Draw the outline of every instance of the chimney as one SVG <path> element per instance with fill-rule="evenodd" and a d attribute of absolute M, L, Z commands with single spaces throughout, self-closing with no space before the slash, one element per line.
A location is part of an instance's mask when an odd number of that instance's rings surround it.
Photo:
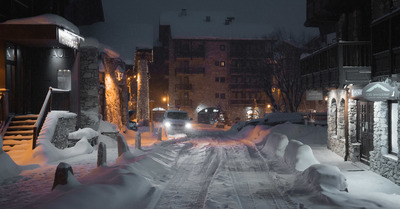
<path fill-rule="evenodd" d="M 232 17 L 227 17 L 225 20 L 225 25 L 228 25 L 236 18 Z"/>
<path fill-rule="evenodd" d="M 187 16 L 187 10 L 183 8 L 182 8 L 181 12 L 179 16 Z"/>
<path fill-rule="evenodd" d="M 206 22 L 210 22 L 211 20 L 211 16 L 206 16 Z"/>

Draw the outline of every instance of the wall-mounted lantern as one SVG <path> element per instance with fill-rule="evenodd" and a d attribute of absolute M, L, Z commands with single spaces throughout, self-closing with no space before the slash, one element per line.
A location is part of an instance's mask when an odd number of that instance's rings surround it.
<path fill-rule="evenodd" d="M 123 78 L 124 72 L 119 66 L 115 71 L 115 75 L 118 81 L 121 81 Z"/>

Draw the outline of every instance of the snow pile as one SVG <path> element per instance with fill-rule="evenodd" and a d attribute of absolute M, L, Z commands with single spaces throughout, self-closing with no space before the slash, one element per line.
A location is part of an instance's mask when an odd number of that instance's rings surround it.
<path fill-rule="evenodd" d="M 68 138 L 71 139 L 82 139 L 84 137 L 88 138 L 88 139 L 96 137 L 100 135 L 98 132 L 90 128 L 83 128 L 71 133 L 69 133 Z"/>
<path fill-rule="evenodd" d="M 37 16 L 25 18 L 15 19 L 6 21 L 1 24 L 19 24 L 38 25 L 51 24 L 56 25 L 69 30 L 79 35 L 80 32 L 78 27 L 64 18 L 60 16 L 53 14 L 45 14 Z"/>
<path fill-rule="evenodd" d="M 292 168 L 298 171 L 303 171 L 312 165 L 316 164 L 320 164 L 319 163 L 315 158 L 312 151 L 311 147 L 308 145 L 306 145 L 299 141 L 295 140 L 290 140 L 285 150 L 284 157 L 283 157 L 285 162 Z"/>
<path fill-rule="evenodd" d="M 19 166 L 12 160 L 8 154 L 3 151 L 3 140 L 0 134 L 0 166 L 1 170 L 0 175 L 0 182 L 5 179 L 10 177 L 18 175 L 22 170 L 20 166 Z"/>
<path fill-rule="evenodd" d="M 275 125 L 285 123 L 287 122 L 299 124 L 303 124 L 304 122 L 304 117 L 299 113 L 282 113 L 276 112 L 278 113 L 269 113 L 264 115 L 264 118 L 262 118 L 263 122 L 268 125 Z"/>
<path fill-rule="evenodd" d="M 43 164 L 48 163 L 78 155 L 90 153 L 93 151 L 93 147 L 89 144 L 86 135 L 73 147 L 61 150 L 55 147 L 51 142 L 51 140 L 54 135 L 58 119 L 62 117 L 65 118 L 76 117 L 76 114 L 65 111 L 51 111 L 47 116 L 40 133 L 38 137 L 37 146 L 34 150 L 28 150 L 24 155 L 19 164 L 33 164 L 31 163 Z"/>
<path fill-rule="evenodd" d="M 267 140 L 265 145 L 261 151 L 265 153 L 269 158 L 276 158 L 283 159 L 285 152 L 285 150 L 289 142 L 289 141 L 286 135 L 281 134 L 277 133 L 270 133 L 272 134 L 268 135 Z"/>
<path fill-rule="evenodd" d="M 314 164 L 302 172 L 302 176 L 307 183 L 314 189 L 312 190 L 321 191 L 327 190 L 331 191 L 334 190 L 343 191 L 347 191 L 347 184 L 345 176 L 341 173 L 338 167 L 330 165 L 320 164 Z"/>

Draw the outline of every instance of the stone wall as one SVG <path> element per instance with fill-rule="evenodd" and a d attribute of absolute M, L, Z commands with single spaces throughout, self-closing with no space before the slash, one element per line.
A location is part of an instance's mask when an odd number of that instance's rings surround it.
<path fill-rule="evenodd" d="M 327 115 L 328 129 L 328 136 L 327 147 L 340 156 L 344 158 L 346 154 L 345 137 L 345 98 L 346 90 L 336 89 L 338 90 L 331 90 L 328 94 L 328 111 Z"/>
<path fill-rule="evenodd" d="M 360 145 L 357 141 L 357 101 L 353 99 L 348 99 L 348 137 L 349 155 L 347 160 L 352 160 L 350 161 L 356 162 L 360 161 Z"/>
<path fill-rule="evenodd" d="M 77 117 L 75 116 L 76 117 L 72 117 L 64 118 L 65 117 L 58 118 L 53 138 L 52 138 L 51 142 L 55 147 L 59 149 L 63 149 L 67 148 L 69 143 L 68 141 L 68 137 L 69 133 L 74 132 L 76 127 Z"/>
<path fill-rule="evenodd" d="M 375 102 L 374 105 L 374 149 L 370 153 L 370 166 L 371 170 L 385 177 L 399 185 L 400 185 L 400 178 L 399 165 L 400 163 L 397 156 L 388 154 L 389 147 L 388 124 L 389 124 L 388 117 L 388 102 Z M 400 131 L 400 128 L 397 130 Z"/>
<path fill-rule="evenodd" d="M 146 125 L 150 120 L 149 97 L 149 91 L 148 62 L 145 58 L 138 60 L 138 67 L 137 65 L 138 72 L 138 78 L 137 109 L 137 113 L 136 113 L 138 122 L 139 121 L 143 121 Z"/>
<path fill-rule="evenodd" d="M 99 52 L 97 48 L 93 47 L 81 47 L 80 52 L 81 52 L 80 65 L 80 100 L 81 112 L 80 117 L 81 125 L 80 123 L 81 128 L 89 127 L 95 130 L 98 130 L 100 121 L 99 118 L 99 64 L 98 56 Z"/>

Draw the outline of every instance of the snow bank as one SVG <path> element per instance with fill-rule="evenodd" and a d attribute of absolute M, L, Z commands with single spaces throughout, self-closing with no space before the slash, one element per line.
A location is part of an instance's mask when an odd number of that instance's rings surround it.
<path fill-rule="evenodd" d="M 284 123 L 285 124 L 280 124 L 275 126 L 271 128 L 271 133 L 279 133 L 284 134 L 290 139 L 295 139 L 309 145 L 319 144 L 323 145 L 326 144 L 327 136 L 327 127 L 315 126 L 309 126 L 300 124 Z"/>
<path fill-rule="evenodd" d="M 286 147 L 284 155 L 284 161 L 292 168 L 298 171 L 303 171 L 309 167 L 310 166 L 315 164 L 319 164 L 319 163 L 314 156 L 311 147 L 308 145 L 306 145 L 299 141 L 295 140 L 290 140 L 287 146 Z"/>
<path fill-rule="evenodd" d="M 55 147 L 51 142 L 51 140 L 54 135 L 55 129 L 57 124 L 57 120 L 62 117 L 65 118 L 76 117 L 76 114 L 65 111 L 51 111 L 46 118 L 41 131 L 38 137 L 37 147 L 33 150 L 28 150 L 24 155 L 19 163 L 24 164 L 28 164 L 36 163 L 42 165 L 48 163 L 75 156 L 83 154 L 91 153 L 93 151 L 93 147 L 88 143 L 87 136 L 83 136 L 81 140 L 73 147 L 62 150 Z"/>
<path fill-rule="evenodd" d="M 304 122 L 304 117 L 299 113 L 282 113 L 276 112 L 278 113 L 269 113 L 264 115 L 264 118 L 262 118 L 265 124 L 270 125 L 275 125 L 284 123 L 288 122 L 292 123 L 303 124 Z"/>
<path fill-rule="evenodd" d="M 345 176 L 341 173 L 338 167 L 330 165 L 322 164 L 314 164 L 308 168 L 302 173 L 302 177 L 308 182 L 310 186 L 314 188 L 315 191 L 332 190 L 345 191 L 347 188 L 347 184 Z"/>
<path fill-rule="evenodd" d="M 281 134 L 277 133 L 270 133 L 272 134 L 268 135 L 267 140 L 265 145 L 261 151 L 265 153 L 268 157 L 275 158 L 283 158 L 285 153 L 285 150 L 289 142 L 289 141 L 286 135 Z"/>
<path fill-rule="evenodd" d="M 71 139 L 82 139 L 84 137 L 88 138 L 88 139 L 96 137 L 100 135 L 98 132 L 90 128 L 83 128 L 71 133 L 69 133 L 68 138 Z"/>
<path fill-rule="evenodd" d="M 10 177 L 18 175 L 22 170 L 22 168 L 15 163 L 8 154 L 3 151 L 3 140 L 0 134 L 0 166 L 1 170 L 0 175 L 0 182 L 5 179 Z"/>

